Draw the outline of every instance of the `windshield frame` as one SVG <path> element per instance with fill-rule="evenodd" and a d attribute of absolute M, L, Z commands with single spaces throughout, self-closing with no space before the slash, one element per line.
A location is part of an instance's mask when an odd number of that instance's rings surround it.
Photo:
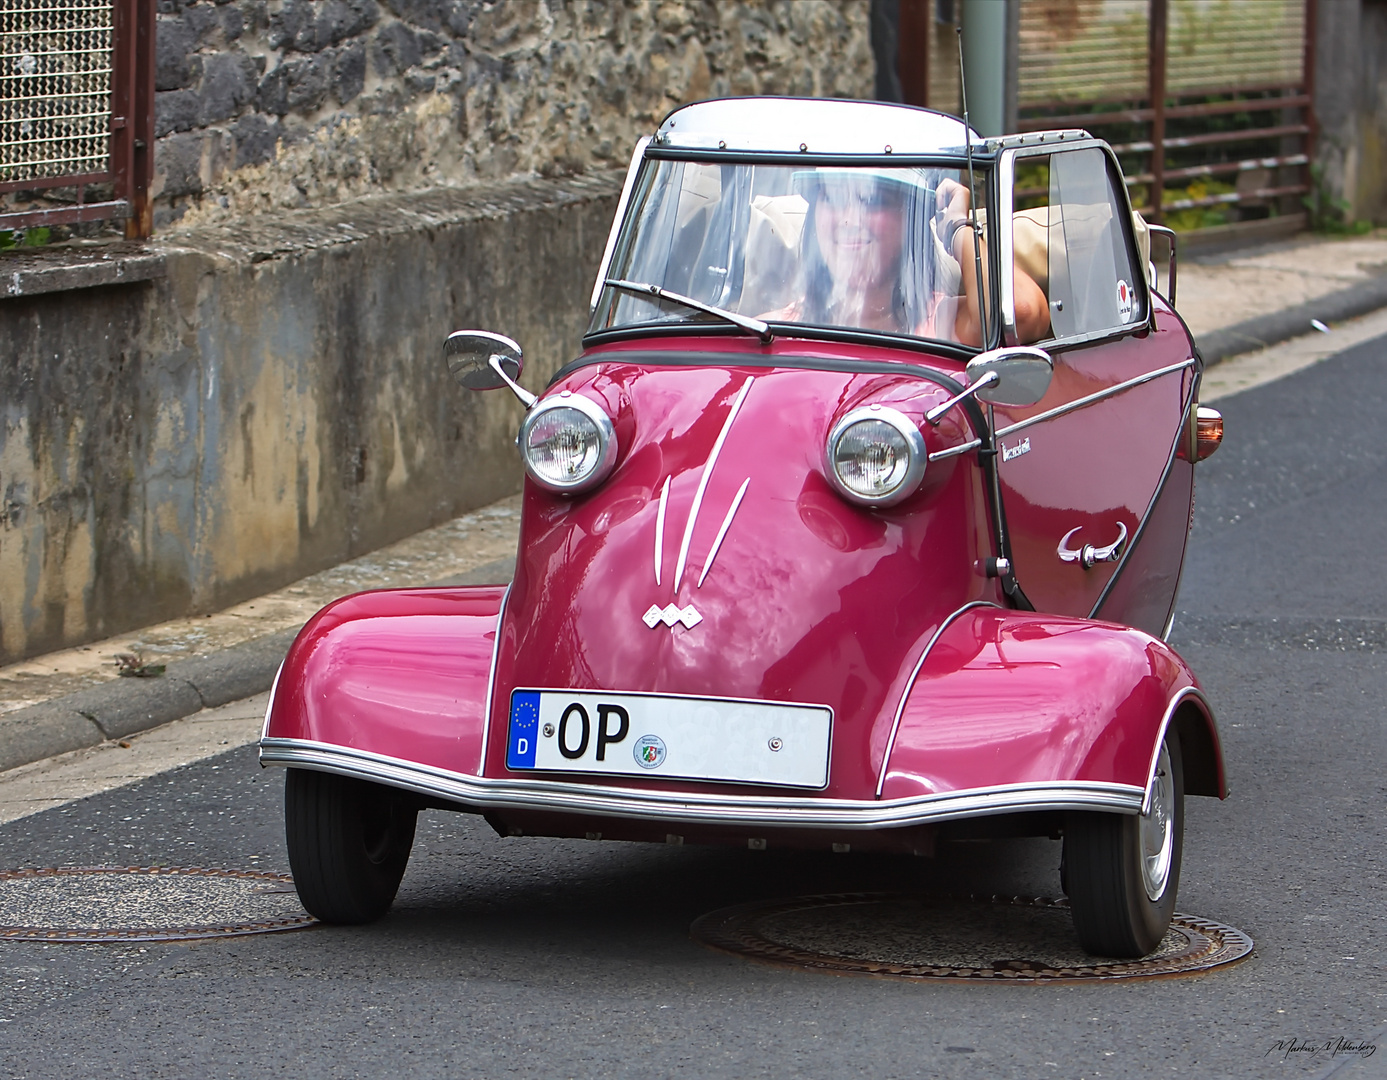
<path fill-rule="evenodd" d="M 588 330 L 581 339 L 584 347 L 650 337 L 717 336 L 745 334 L 735 326 L 710 322 L 657 320 L 594 328 L 614 289 L 604 284 L 613 266 L 624 265 L 636 234 L 637 210 L 646 203 L 662 162 L 791 167 L 839 167 L 871 169 L 938 168 L 967 173 L 968 162 L 963 152 L 919 154 L 830 154 L 712 150 L 664 147 L 652 141 L 632 166 L 595 286 Z M 981 351 L 995 347 L 1001 336 L 997 245 L 989 244 L 985 252 L 989 263 L 983 343 L 977 346 L 901 333 L 808 323 L 766 320 L 777 338 L 798 338 L 900 348 L 919 352 L 942 353 L 965 361 Z M 997 151 L 981 143 L 974 147 L 973 168 L 987 205 L 996 205 L 998 194 Z"/>

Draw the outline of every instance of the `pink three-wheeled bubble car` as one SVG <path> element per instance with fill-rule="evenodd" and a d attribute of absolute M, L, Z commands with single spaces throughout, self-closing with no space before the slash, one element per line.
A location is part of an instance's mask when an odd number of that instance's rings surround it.
<path fill-rule="evenodd" d="M 509 387 L 528 407 L 518 438 L 527 476 L 513 584 L 364 593 L 328 605 L 300 633 L 276 680 L 260 760 L 287 767 L 287 848 L 302 903 L 326 922 L 368 922 L 393 903 L 422 806 L 478 812 L 501 834 L 922 853 L 950 834 L 1064 835 L 1064 882 L 1082 944 L 1102 956 L 1142 956 L 1161 940 L 1176 901 L 1185 795 L 1226 796 L 1220 741 L 1210 708 L 1187 664 L 1167 645 L 1193 503 L 1194 463 L 1218 446 L 1222 419 L 1197 405 L 1201 362 L 1148 254 L 1153 234 L 1171 247 L 1160 276 L 1174 298 L 1174 239 L 1134 215 L 1112 149 L 1079 130 L 980 140 L 955 119 L 928 110 L 861 102 L 761 98 L 704 102 L 677 110 L 637 146 L 597 279 L 584 349 L 537 398 L 519 386 L 521 349 L 501 335 L 461 330 L 444 347 L 451 373 L 471 390 Z"/>

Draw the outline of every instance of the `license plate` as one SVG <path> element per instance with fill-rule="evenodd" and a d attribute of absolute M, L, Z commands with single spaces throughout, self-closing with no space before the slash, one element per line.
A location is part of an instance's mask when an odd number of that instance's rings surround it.
<path fill-rule="evenodd" d="M 832 713 L 829 707 L 726 699 L 580 691 L 518 690 L 512 692 L 507 747 L 507 767 L 513 771 L 540 770 L 822 788 L 827 785 Z"/>

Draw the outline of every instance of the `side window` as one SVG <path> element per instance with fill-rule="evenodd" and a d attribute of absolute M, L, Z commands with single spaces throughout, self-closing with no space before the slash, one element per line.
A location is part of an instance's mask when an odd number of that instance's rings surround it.
<path fill-rule="evenodd" d="M 1020 303 L 1025 275 L 1038 284 L 1049 310 L 1050 336 L 1065 338 L 1120 328 L 1144 321 L 1140 288 L 1122 222 L 1126 204 L 1114 189 L 1105 154 L 1097 147 L 1017 159 L 1013 237 Z"/>

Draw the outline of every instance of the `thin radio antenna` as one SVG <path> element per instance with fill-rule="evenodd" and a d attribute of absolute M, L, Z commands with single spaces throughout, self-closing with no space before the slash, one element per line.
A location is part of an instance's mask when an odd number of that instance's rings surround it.
<path fill-rule="evenodd" d="M 969 181 L 969 225 L 974 237 L 975 272 L 980 346 L 986 348 L 986 334 L 984 326 L 984 304 L 985 290 L 982 265 L 981 248 L 982 238 L 977 222 L 975 202 L 976 187 L 971 142 L 971 130 L 966 93 L 966 82 L 962 41 L 963 26 L 956 26 L 960 71 L 960 89 L 965 135 L 965 144 Z"/>

